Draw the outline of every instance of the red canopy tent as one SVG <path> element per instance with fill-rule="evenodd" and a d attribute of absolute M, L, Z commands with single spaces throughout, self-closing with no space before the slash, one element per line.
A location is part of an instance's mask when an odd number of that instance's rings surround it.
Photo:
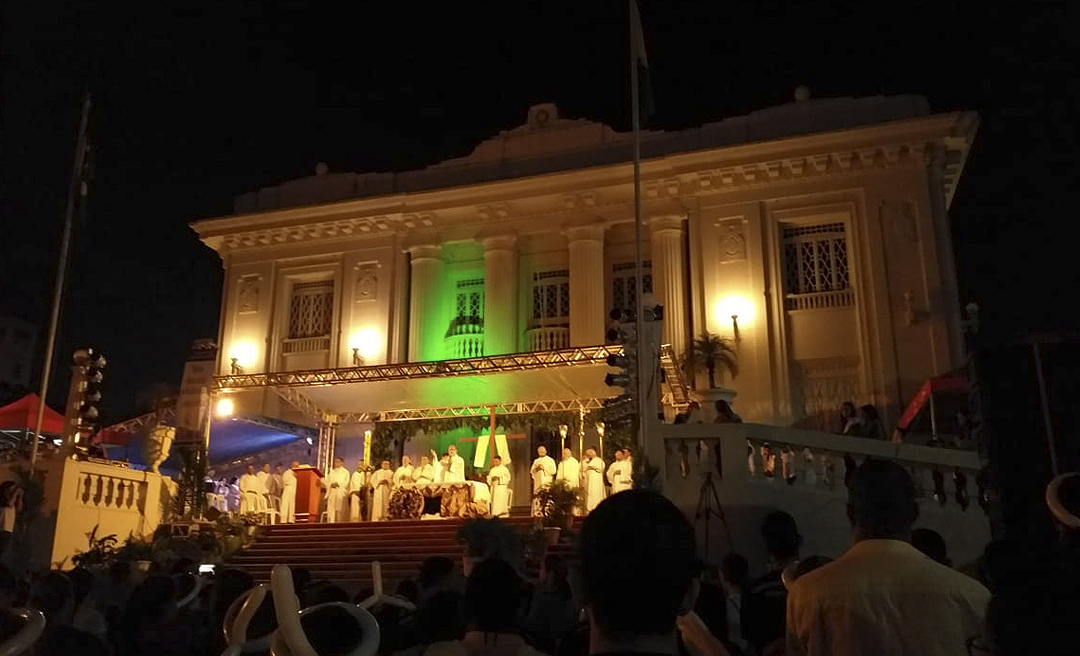
<path fill-rule="evenodd" d="M 935 436 L 941 433 L 950 434 L 956 431 L 954 414 L 959 410 L 967 410 L 968 381 L 964 369 L 933 378 L 925 382 L 903 412 L 897 424 L 900 429 L 909 432 L 924 433 Z"/>
<path fill-rule="evenodd" d="M 31 432 L 35 430 L 40 399 L 36 394 L 31 393 L 12 403 L 0 408 L 0 431 L 10 431 Z M 44 411 L 41 430 L 43 434 L 63 435 L 65 417 L 47 406 Z"/>

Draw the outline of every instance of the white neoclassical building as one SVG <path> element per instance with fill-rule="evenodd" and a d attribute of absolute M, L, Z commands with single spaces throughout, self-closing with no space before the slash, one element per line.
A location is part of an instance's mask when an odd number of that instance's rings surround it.
<path fill-rule="evenodd" d="M 663 340 L 677 357 L 703 330 L 738 339 L 740 375 L 723 383 L 738 390 L 736 409 L 746 420 L 785 426 L 826 416 L 846 400 L 876 404 L 890 422 L 924 380 L 962 365 L 962 338 L 948 209 L 979 121 L 973 112 L 931 113 L 923 97 L 878 97 L 803 100 L 678 132 L 648 132 L 643 135 L 643 192 L 646 229 L 645 284 L 665 306 Z M 199 220 L 193 225 L 202 240 L 220 254 L 225 271 L 218 373 L 271 374 L 563 350 L 604 344 L 609 309 L 635 303 L 631 135 L 588 120 L 561 118 L 554 104 L 532 106 L 525 124 L 493 136 L 466 156 L 405 173 L 331 173 L 320 167 L 316 175 L 241 195 L 231 216 Z M 355 394 L 296 383 L 285 396 L 261 391 L 236 398 L 252 410 L 295 420 L 300 406 L 338 414 L 408 409 L 391 371 L 373 372 Z M 471 396 L 458 381 L 424 394 L 404 394 L 419 407 L 482 405 L 499 399 Z M 596 396 L 604 390 L 563 387 L 546 396 Z M 390 396 L 373 388 L 380 380 Z"/>

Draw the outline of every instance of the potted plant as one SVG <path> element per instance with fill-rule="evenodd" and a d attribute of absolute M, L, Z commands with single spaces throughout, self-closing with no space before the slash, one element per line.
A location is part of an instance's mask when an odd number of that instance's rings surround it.
<path fill-rule="evenodd" d="M 103 570 L 107 568 L 116 560 L 118 551 L 116 546 L 118 539 L 115 534 L 111 534 L 99 537 L 97 534 L 99 526 L 95 526 L 91 532 L 87 533 L 88 549 L 80 552 L 72 557 L 72 561 L 75 566 L 93 570 Z"/>
<path fill-rule="evenodd" d="M 736 394 L 735 390 L 718 386 L 717 381 L 726 370 L 734 379 L 738 373 L 738 354 L 733 340 L 705 331 L 695 338 L 685 357 L 695 371 L 706 372 L 708 380 L 708 390 L 698 390 L 706 421 L 712 421 L 716 416 L 715 404 L 719 399 L 731 404 Z"/>
<path fill-rule="evenodd" d="M 571 487 L 563 480 L 557 480 L 540 488 L 536 495 L 541 513 L 541 525 L 546 529 L 555 529 L 547 531 L 549 542 L 553 544 L 558 541 L 559 534 L 563 529 L 569 530 L 573 520 L 573 509 L 582 507 L 584 502 L 584 491 L 579 487 Z"/>
<path fill-rule="evenodd" d="M 129 536 L 125 543 L 116 553 L 116 562 L 128 563 L 133 576 L 149 572 L 153 557 L 153 547 L 150 542 Z"/>

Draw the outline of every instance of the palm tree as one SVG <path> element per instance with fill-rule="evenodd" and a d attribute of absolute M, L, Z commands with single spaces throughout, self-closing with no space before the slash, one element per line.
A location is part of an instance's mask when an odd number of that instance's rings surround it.
<path fill-rule="evenodd" d="M 738 373 L 737 354 L 733 341 L 707 331 L 695 338 L 687 355 L 695 370 L 707 370 L 710 389 L 716 387 L 716 370 L 728 370 L 734 379 Z"/>

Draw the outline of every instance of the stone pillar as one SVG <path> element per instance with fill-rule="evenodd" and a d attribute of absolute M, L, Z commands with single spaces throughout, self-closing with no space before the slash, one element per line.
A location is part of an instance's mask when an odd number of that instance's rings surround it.
<path fill-rule="evenodd" d="M 664 318 L 662 336 L 662 343 L 670 344 L 677 357 L 684 353 L 687 345 L 686 266 L 684 255 L 684 218 L 678 214 L 653 217 L 649 222 L 651 237 L 651 255 L 653 283 L 653 293 L 664 307 Z"/>
<path fill-rule="evenodd" d="M 441 257 L 441 246 L 424 245 L 411 248 L 409 306 L 408 360 L 414 362 L 438 359 L 442 336 L 447 327 L 443 323 L 444 317 L 442 312 L 444 297 L 441 287 L 443 275 L 443 263 Z"/>
<path fill-rule="evenodd" d="M 593 225 L 569 228 L 567 232 L 569 256 L 570 306 L 570 346 L 588 346 L 604 344 L 606 321 L 608 310 L 605 306 L 604 273 L 604 226 Z"/>
<path fill-rule="evenodd" d="M 484 355 L 497 355 L 517 352 L 519 336 L 518 315 L 518 266 L 516 246 L 516 238 L 512 235 L 489 237 L 483 240 L 485 265 L 484 300 Z"/>

